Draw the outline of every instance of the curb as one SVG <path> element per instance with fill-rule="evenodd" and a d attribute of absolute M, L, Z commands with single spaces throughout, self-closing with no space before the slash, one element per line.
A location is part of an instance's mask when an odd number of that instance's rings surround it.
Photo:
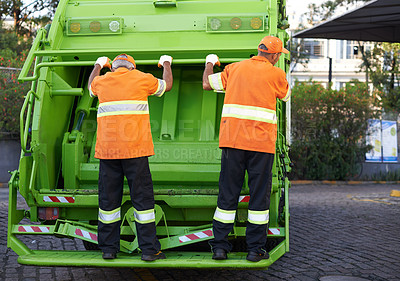
<path fill-rule="evenodd" d="M 306 180 L 295 180 L 291 181 L 292 186 L 293 185 L 359 185 L 380 184 L 400 184 L 400 181 L 332 181 L 324 180 L 320 181 Z"/>

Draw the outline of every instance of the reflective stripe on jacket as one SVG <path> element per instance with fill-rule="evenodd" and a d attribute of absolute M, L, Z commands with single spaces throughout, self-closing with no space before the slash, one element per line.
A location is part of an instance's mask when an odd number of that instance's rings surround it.
<path fill-rule="evenodd" d="M 118 115 L 141 114 L 149 114 L 148 106 L 148 102 L 146 101 L 137 101 L 127 100 L 125 101 L 121 101 L 107 102 L 99 104 L 98 110 L 97 117 L 98 118 L 105 116 Z"/>
<path fill-rule="evenodd" d="M 276 124 L 277 120 L 275 110 L 271 110 L 266 108 L 251 106 L 246 106 L 234 104 L 224 104 L 222 112 L 222 117 L 231 117 L 240 119 L 244 119 L 258 121 L 265 122 L 273 124 Z"/>

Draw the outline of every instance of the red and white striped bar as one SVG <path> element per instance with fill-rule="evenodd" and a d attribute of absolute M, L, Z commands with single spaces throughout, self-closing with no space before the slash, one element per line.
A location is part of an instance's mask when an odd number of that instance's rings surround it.
<path fill-rule="evenodd" d="M 278 228 L 271 228 L 268 230 L 268 234 L 271 235 L 280 235 L 280 229 Z"/>
<path fill-rule="evenodd" d="M 44 196 L 43 199 L 44 202 L 61 203 L 75 203 L 75 197 L 71 197 L 57 196 Z"/>
<path fill-rule="evenodd" d="M 245 202 L 249 202 L 250 198 L 250 196 L 240 196 L 239 199 L 238 203 L 239 202 L 240 203 Z"/>
<path fill-rule="evenodd" d="M 19 226 L 18 228 L 18 232 L 31 233 L 49 233 L 50 227 L 40 226 Z"/>
<path fill-rule="evenodd" d="M 97 235 L 93 233 L 86 231 L 82 229 L 78 229 L 78 227 L 75 231 L 76 236 L 77 235 L 85 238 L 96 242 L 98 241 L 97 239 Z"/>
<path fill-rule="evenodd" d="M 206 238 L 213 236 L 212 228 L 207 230 L 201 231 L 199 232 L 186 235 L 182 236 L 179 237 L 179 242 L 182 243 L 183 243 L 199 239 Z"/>

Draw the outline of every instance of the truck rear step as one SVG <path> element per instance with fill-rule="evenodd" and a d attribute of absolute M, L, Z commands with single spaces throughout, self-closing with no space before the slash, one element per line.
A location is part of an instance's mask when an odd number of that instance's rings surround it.
<path fill-rule="evenodd" d="M 271 264 L 285 253 L 285 244 L 282 242 L 270 252 L 270 259 L 257 262 L 251 262 L 246 260 L 247 253 L 241 252 L 228 253 L 228 260 L 216 261 L 211 258 L 212 252 L 187 252 L 165 251 L 166 259 L 149 262 L 142 261 L 139 253 L 132 254 L 122 253 L 118 253 L 117 258 L 113 260 L 103 260 L 101 251 L 70 251 L 36 250 L 29 254 L 21 255 L 18 259 L 19 264 L 46 266 L 70 266 L 93 267 L 117 267 L 140 268 L 202 268 L 225 269 L 267 269 Z"/>

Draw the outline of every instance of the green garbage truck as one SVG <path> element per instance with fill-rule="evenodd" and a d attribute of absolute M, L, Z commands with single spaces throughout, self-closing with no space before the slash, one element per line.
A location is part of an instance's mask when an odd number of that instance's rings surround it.
<path fill-rule="evenodd" d="M 290 161 L 288 155 L 288 141 L 290 126 L 289 103 L 277 102 L 278 134 L 272 181 L 268 240 L 270 259 L 254 263 L 246 261 L 245 236 L 249 190 L 247 183 L 243 186 L 236 215 L 234 229 L 230 235 L 235 247 L 228 260 L 220 261 L 212 260 L 207 241 L 213 238 L 212 220 L 217 200 L 221 152 L 217 145 L 224 94 L 202 90 L 202 77 L 206 55 L 213 52 L 220 57 L 221 67 L 214 70 L 221 71 L 226 64 L 247 59 L 257 54 L 257 45 L 265 35 L 274 35 L 287 42 L 288 36 L 285 30 L 288 26 L 284 0 L 95 0 L 60 0 L 52 23 L 38 31 L 18 81 L 31 81 L 31 88 L 26 94 L 20 116 L 21 155 L 18 170 L 13 171 L 9 183 L 9 208 L 7 246 L 19 255 L 18 262 L 22 264 L 48 266 L 152 267 L 173 268 L 267 268 L 289 250 L 289 217 L 288 200 Z M 100 55 L 112 58 L 123 52 L 134 56 L 139 70 L 161 77 L 162 73 L 157 64 L 160 55 L 167 54 L 174 58 L 172 66 L 174 79 L 173 89 L 161 98 L 149 98 L 151 129 L 156 155 L 149 158 L 154 187 L 157 236 L 168 259 L 149 263 L 140 260 L 132 207 L 126 181 L 121 209 L 121 245 L 119 257 L 112 261 L 103 260 L 97 246 L 98 194 L 99 160 L 94 157 L 98 100 L 91 97 L 86 86 L 95 61 Z M 81 240 L 86 250 L 66 251 L 62 249 L 31 249 L 21 237 L 34 234 L 36 241 L 45 236 Z M 277 65 L 288 73 L 289 55 L 282 55 Z M 26 204 L 18 203 L 22 197 Z"/>

